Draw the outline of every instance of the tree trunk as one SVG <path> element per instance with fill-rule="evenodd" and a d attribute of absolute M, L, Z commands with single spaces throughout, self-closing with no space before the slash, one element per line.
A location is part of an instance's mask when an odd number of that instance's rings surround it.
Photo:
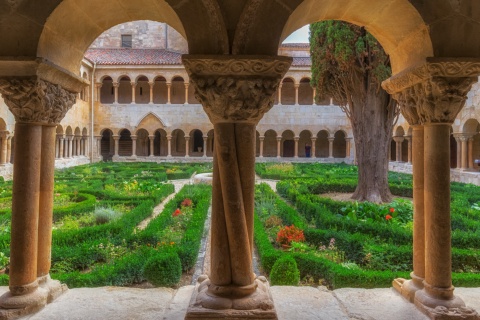
<path fill-rule="evenodd" d="M 398 113 L 396 103 L 383 89 L 378 92 L 372 88 L 368 92 L 365 96 L 366 101 L 360 101 L 352 97 L 354 107 L 350 107 L 350 118 L 355 142 L 356 158 L 358 166 L 358 184 L 352 198 L 359 201 L 367 201 L 376 203 L 389 202 L 392 198 L 388 183 L 388 169 L 389 159 L 388 154 L 394 122 Z"/>

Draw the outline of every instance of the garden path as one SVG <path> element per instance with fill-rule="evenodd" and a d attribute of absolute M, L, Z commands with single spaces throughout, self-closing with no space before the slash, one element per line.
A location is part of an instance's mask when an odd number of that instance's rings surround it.
<path fill-rule="evenodd" d="M 153 209 L 153 211 L 152 215 L 144 220 L 138 224 L 137 228 L 138 230 L 142 230 L 146 228 L 149 222 L 157 217 L 163 210 L 165 206 L 182 188 L 185 184 L 190 183 L 191 183 L 191 179 L 184 179 L 180 180 L 173 180 L 168 182 L 174 184 L 174 192 L 171 194 L 166 198 L 158 205 Z"/>

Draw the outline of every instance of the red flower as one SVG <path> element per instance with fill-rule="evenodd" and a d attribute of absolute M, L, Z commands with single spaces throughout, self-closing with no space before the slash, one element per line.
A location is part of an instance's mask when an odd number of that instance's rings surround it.
<path fill-rule="evenodd" d="M 172 215 L 174 217 L 175 217 L 181 214 L 181 213 L 180 209 L 177 208 Z"/>
<path fill-rule="evenodd" d="M 388 221 L 389 220 L 393 218 L 391 215 L 386 215 L 385 219 Z"/>
<path fill-rule="evenodd" d="M 394 213 L 395 211 L 396 210 L 392 207 L 389 209 L 390 213 Z"/>
<path fill-rule="evenodd" d="M 277 234 L 277 240 L 276 238 L 277 243 L 282 244 L 291 245 L 289 244 L 293 241 L 298 242 L 304 242 L 305 240 L 303 230 L 297 228 L 294 225 L 290 226 L 286 226 L 280 230 Z"/>
<path fill-rule="evenodd" d="M 185 207 L 189 207 L 192 206 L 192 200 L 188 198 L 186 198 L 182 201 L 181 206 Z"/>

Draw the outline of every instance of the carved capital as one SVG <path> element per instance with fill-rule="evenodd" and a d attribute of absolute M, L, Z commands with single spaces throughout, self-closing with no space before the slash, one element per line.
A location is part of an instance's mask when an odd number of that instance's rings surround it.
<path fill-rule="evenodd" d="M 426 63 L 416 68 L 408 70 L 388 79 L 382 83 L 383 88 L 393 95 L 393 96 L 399 103 L 401 111 L 403 115 L 410 125 L 415 125 L 429 123 L 452 123 L 464 105 L 471 87 L 478 79 L 480 72 L 480 60 L 476 59 L 472 60 L 446 59 L 429 58 Z"/>
<path fill-rule="evenodd" d="M 67 112 L 76 102 L 76 94 L 66 90 L 59 85 L 34 77 L 26 78 L 10 78 L 0 79 L 0 92 L 6 104 L 15 117 L 16 121 L 23 122 L 33 122 L 54 124 L 58 124 L 64 117 Z"/>
<path fill-rule="evenodd" d="M 194 86 L 196 97 L 202 104 L 212 123 L 225 122 L 258 122 L 269 109 L 273 106 L 274 100 L 273 96 L 277 89 L 279 83 L 290 66 L 292 59 L 288 57 L 271 57 L 267 58 L 255 56 L 196 56 L 184 55 L 182 59 L 190 78 L 190 83 Z"/>

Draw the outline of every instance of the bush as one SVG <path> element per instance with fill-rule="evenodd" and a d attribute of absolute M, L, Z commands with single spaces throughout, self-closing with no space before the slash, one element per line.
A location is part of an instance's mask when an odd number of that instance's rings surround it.
<path fill-rule="evenodd" d="M 182 268 L 180 259 L 177 253 L 173 252 L 163 252 L 153 256 L 149 259 L 147 261 L 144 268 L 144 275 L 147 280 L 151 283 L 156 286 L 172 286 L 179 282 L 180 278 L 182 274 Z"/>
<path fill-rule="evenodd" d="M 96 208 L 94 212 L 95 220 L 97 224 L 103 224 L 108 223 L 108 222 L 117 220 L 122 214 L 118 212 L 111 208 L 99 207 L 101 208 Z"/>
<path fill-rule="evenodd" d="M 284 255 L 276 261 L 274 265 L 270 274 L 270 280 L 272 285 L 286 285 L 295 286 L 299 284 L 300 278 L 300 273 L 297 267 L 296 262 L 292 256 L 288 255 Z"/>

